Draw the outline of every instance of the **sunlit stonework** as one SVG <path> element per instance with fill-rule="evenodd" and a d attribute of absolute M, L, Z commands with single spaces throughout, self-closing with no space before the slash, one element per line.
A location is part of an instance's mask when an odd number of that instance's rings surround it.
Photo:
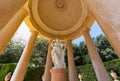
<path fill-rule="evenodd" d="M 65 0 L 56 0 L 55 3 L 56 7 L 60 9 L 65 7 Z"/>
<path fill-rule="evenodd" d="M 48 54 L 47 52 L 46 63 L 45 68 L 43 76 L 44 80 L 42 81 L 66 81 L 66 68 L 64 60 L 65 50 L 66 47 L 57 40 L 55 40 L 55 43 L 52 43 L 52 47 L 50 46 L 53 39 L 54 39 L 58 38 L 59 40 L 67 43 L 67 52 L 68 62 L 69 80 L 72 81 L 78 81 L 77 79 L 77 75 L 76 70 L 72 48 L 72 40 L 73 40 L 81 36 L 84 36 L 89 53 L 94 70 L 94 71 L 96 75 L 97 81 L 110 81 L 109 77 L 100 57 L 95 47 L 89 32 L 94 22 L 95 21 L 99 23 L 100 27 L 114 49 L 117 56 L 120 58 L 120 5 L 120 0 L 0 0 L 0 53 L 3 54 L 2 52 L 9 42 L 17 30 L 20 26 L 20 24 L 24 21 L 30 30 L 31 34 L 30 38 L 28 41 L 17 65 L 12 76 L 11 81 L 24 81 L 24 77 L 27 71 L 27 67 L 29 64 L 30 59 L 32 55 L 32 50 L 34 47 L 35 42 L 37 37 L 39 36 L 49 41 Z M 53 60 L 54 68 L 52 68 L 52 67 L 52 62 Z M 61 47 L 65 47 L 64 49 Z M 96 32 L 98 31 L 93 31 Z"/>

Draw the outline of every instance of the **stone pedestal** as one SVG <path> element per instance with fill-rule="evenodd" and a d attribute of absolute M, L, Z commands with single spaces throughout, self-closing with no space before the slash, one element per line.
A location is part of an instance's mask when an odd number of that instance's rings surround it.
<path fill-rule="evenodd" d="M 66 69 L 64 68 L 53 68 L 50 70 L 51 74 L 51 81 L 66 81 Z"/>

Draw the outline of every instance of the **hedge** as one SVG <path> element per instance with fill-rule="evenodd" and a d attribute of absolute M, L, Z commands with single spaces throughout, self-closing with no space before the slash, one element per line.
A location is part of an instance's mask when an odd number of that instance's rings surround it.
<path fill-rule="evenodd" d="M 93 68 L 91 64 L 87 64 L 89 65 L 85 65 L 77 67 L 76 66 L 77 71 L 77 75 L 79 73 L 81 73 L 83 77 L 83 81 L 97 81 L 95 75 Z M 44 67 L 31 67 L 29 66 L 25 77 L 24 81 L 42 81 L 41 78 L 43 74 L 44 70 Z M 113 60 L 105 63 L 104 64 L 109 75 L 110 75 L 110 71 L 111 70 L 113 70 L 117 73 L 119 81 L 120 79 L 120 60 L 119 59 L 115 59 L 117 60 Z M 4 81 L 4 79 L 5 75 L 9 72 L 13 72 L 16 66 L 16 64 L 0 64 L 0 81 Z M 113 81 L 111 77 L 112 76 L 110 76 L 110 80 Z M 67 77 L 68 80 L 68 75 Z M 66 73 L 68 74 L 68 72 Z"/>

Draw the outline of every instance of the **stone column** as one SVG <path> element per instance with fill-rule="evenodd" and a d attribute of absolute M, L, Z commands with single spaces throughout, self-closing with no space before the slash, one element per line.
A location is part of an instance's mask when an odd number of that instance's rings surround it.
<path fill-rule="evenodd" d="M 42 80 L 45 81 L 51 81 L 51 76 L 50 69 L 52 68 L 52 64 L 51 51 L 52 49 L 51 44 L 52 40 L 50 40 L 49 43 L 48 50 L 46 63 L 45 67 L 44 74 L 42 77 Z"/>
<path fill-rule="evenodd" d="M 27 15 L 27 11 L 25 9 L 21 9 L 10 21 L 0 32 L 0 54 L 2 51 L 6 46 L 10 40 L 13 36 L 16 31 L 23 20 Z"/>
<path fill-rule="evenodd" d="M 71 40 L 67 40 L 67 44 L 68 56 L 68 63 L 69 77 L 69 81 L 78 81 L 77 76 L 75 64 L 74 59 L 72 48 L 72 41 Z"/>
<path fill-rule="evenodd" d="M 88 6 L 90 10 L 93 14 L 100 26 L 103 31 L 108 39 L 112 46 L 116 52 L 119 58 L 120 58 L 120 4 L 119 6 L 120 0 L 85 0 L 88 5 Z"/>
<path fill-rule="evenodd" d="M 13 0 L 0 0 L 0 31 L 11 19 L 23 6 L 27 1 L 28 0 L 15 0 L 17 1 Z"/>
<path fill-rule="evenodd" d="M 91 38 L 89 34 L 89 30 L 85 30 L 83 33 L 86 43 L 87 47 L 89 51 L 90 56 L 95 72 L 96 76 L 98 80 L 99 81 L 110 81 L 109 77 L 106 71 L 101 59 L 97 51 Z"/>
<path fill-rule="evenodd" d="M 34 46 L 37 36 L 38 33 L 35 31 L 31 31 L 31 35 L 29 40 L 25 48 L 19 61 L 14 72 L 10 81 L 23 81 L 24 79 L 24 77 L 26 73 L 29 61 L 32 54 L 32 49 L 33 51 Z"/>

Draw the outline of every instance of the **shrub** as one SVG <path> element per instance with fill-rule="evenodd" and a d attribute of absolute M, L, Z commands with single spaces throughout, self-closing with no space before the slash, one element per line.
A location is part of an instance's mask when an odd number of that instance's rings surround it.
<path fill-rule="evenodd" d="M 77 71 L 77 75 L 79 73 L 81 73 L 83 77 L 83 81 L 97 81 L 94 71 L 94 70 L 91 64 L 87 64 L 89 65 L 85 65 L 76 67 Z M 42 81 L 42 79 L 41 78 L 44 72 L 44 67 L 31 67 L 29 66 L 25 77 L 24 81 Z M 104 64 L 109 75 L 111 75 L 110 74 L 110 70 L 113 70 L 117 73 L 119 81 L 120 79 L 120 60 L 118 59 L 114 60 L 108 62 L 105 62 Z M 4 81 L 4 79 L 5 75 L 9 72 L 13 72 L 16 66 L 16 64 L 0 64 L 0 81 Z M 111 77 L 112 76 L 110 76 L 110 80 L 113 81 Z M 68 75 L 67 76 L 67 81 L 68 81 Z M 67 74 L 68 74 L 68 70 L 67 69 Z"/>

